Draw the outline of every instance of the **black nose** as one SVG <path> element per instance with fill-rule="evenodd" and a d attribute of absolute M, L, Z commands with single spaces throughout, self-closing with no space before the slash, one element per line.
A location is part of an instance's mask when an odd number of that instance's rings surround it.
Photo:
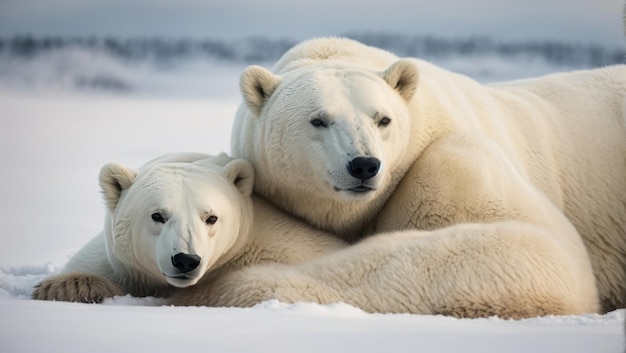
<path fill-rule="evenodd" d="M 171 259 L 173 266 L 183 273 L 187 273 L 192 271 L 197 268 L 200 263 L 201 257 L 197 255 L 192 254 L 179 253 L 171 257 Z"/>
<path fill-rule="evenodd" d="M 363 181 L 370 179 L 378 173 L 380 165 L 380 160 L 376 158 L 366 157 L 357 157 L 348 163 L 348 170 L 350 174 L 354 177 L 359 179 Z"/>

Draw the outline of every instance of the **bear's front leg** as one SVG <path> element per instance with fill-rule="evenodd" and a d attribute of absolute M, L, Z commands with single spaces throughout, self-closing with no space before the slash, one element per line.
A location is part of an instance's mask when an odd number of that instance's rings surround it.
<path fill-rule="evenodd" d="M 178 292 L 167 300 L 169 304 L 179 306 L 241 307 L 250 307 L 268 300 L 275 299 L 285 303 L 308 302 L 316 302 L 322 304 L 341 302 L 342 298 L 333 290 L 329 288 L 322 282 L 318 281 L 302 272 L 301 266 L 293 265 L 273 264 L 269 265 L 257 265 L 229 272 L 221 276 L 185 289 Z"/>
<path fill-rule="evenodd" d="M 168 299 L 168 304 L 178 306 L 198 306 L 221 307 L 250 307 L 267 300 L 274 299 L 274 291 L 275 285 L 274 281 L 268 280 L 264 276 L 258 277 L 254 274 L 256 265 L 252 267 L 231 271 L 215 278 L 201 282 L 194 286 L 186 288 L 178 292 Z M 266 266 L 259 266 L 263 268 Z"/>
<path fill-rule="evenodd" d="M 90 303 L 101 303 L 104 299 L 120 295 L 126 294 L 120 287 L 107 279 L 98 275 L 82 273 L 67 273 L 49 277 L 36 285 L 31 297 L 37 300 L 49 300 Z"/>

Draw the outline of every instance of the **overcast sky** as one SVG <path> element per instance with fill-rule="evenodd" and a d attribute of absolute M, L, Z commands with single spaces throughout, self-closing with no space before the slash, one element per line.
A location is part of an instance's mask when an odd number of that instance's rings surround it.
<path fill-rule="evenodd" d="M 319 0 L 299 1 L 277 0 L 211 0 L 207 1 L 191 0 L 0 0 L 0 34 L 4 37 L 19 34 L 48 35 L 78 35 L 151 36 L 211 38 L 239 38 L 256 35 L 302 39 L 324 35 L 338 35 L 350 32 L 380 32 L 424 34 L 446 37 L 482 35 L 505 39 L 560 39 L 572 42 L 599 43 L 624 46 L 622 23 L 622 9 L 624 0 L 386 0 Z"/>

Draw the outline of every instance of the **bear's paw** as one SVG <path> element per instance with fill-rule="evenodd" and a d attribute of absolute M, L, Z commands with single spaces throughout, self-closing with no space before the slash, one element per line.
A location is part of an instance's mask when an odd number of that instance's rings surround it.
<path fill-rule="evenodd" d="M 32 298 L 38 300 L 49 300 L 73 302 L 94 303 L 101 303 L 104 299 L 125 294 L 123 290 L 115 284 L 103 277 L 97 275 L 81 273 L 69 273 L 49 277 L 44 280 L 35 286 L 35 289 L 32 294 Z"/>

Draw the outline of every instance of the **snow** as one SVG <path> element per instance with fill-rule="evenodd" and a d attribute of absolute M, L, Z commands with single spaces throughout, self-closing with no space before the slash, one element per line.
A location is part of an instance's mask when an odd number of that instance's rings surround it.
<path fill-rule="evenodd" d="M 190 350 L 225 352 L 273 351 L 282 352 L 389 352 L 415 351 L 438 352 L 619 352 L 622 341 L 621 328 L 624 312 L 598 316 L 535 319 L 523 321 L 506 321 L 495 319 L 462 320 L 437 316 L 367 314 L 344 304 L 325 306 L 303 303 L 288 305 L 272 301 L 249 309 L 229 308 L 179 308 L 164 306 L 152 307 L 135 305 L 96 305 L 49 302 L 1 300 L 0 307 L 4 319 L 0 323 L 3 338 L 0 348 L 3 352 L 38 352 L 44 349 L 48 352 L 168 352 Z"/>
<path fill-rule="evenodd" d="M 310 303 L 287 304 L 270 301 L 251 308 L 184 308 L 167 306 L 158 298 L 118 297 L 104 301 L 103 305 L 36 301 L 28 299 L 36 282 L 60 270 L 69 257 L 101 229 L 104 209 L 97 183 L 99 168 L 110 161 L 136 167 L 161 154 L 186 151 L 213 153 L 228 151 L 231 123 L 239 101 L 235 84 L 220 86 L 226 79 L 214 80 L 211 91 L 221 93 L 195 99 L 185 99 L 172 95 L 105 95 L 39 90 L 17 93 L 5 85 L 0 94 L 0 163 L 3 167 L 0 179 L 0 225 L 0 352 L 166 352 L 190 350 L 225 352 L 334 352 L 519 352 L 618 353 L 624 351 L 624 310 L 598 315 L 547 317 L 516 321 L 491 318 L 469 320 L 437 316 L 368 314 L 342 303 L 323 306 Z"/>

